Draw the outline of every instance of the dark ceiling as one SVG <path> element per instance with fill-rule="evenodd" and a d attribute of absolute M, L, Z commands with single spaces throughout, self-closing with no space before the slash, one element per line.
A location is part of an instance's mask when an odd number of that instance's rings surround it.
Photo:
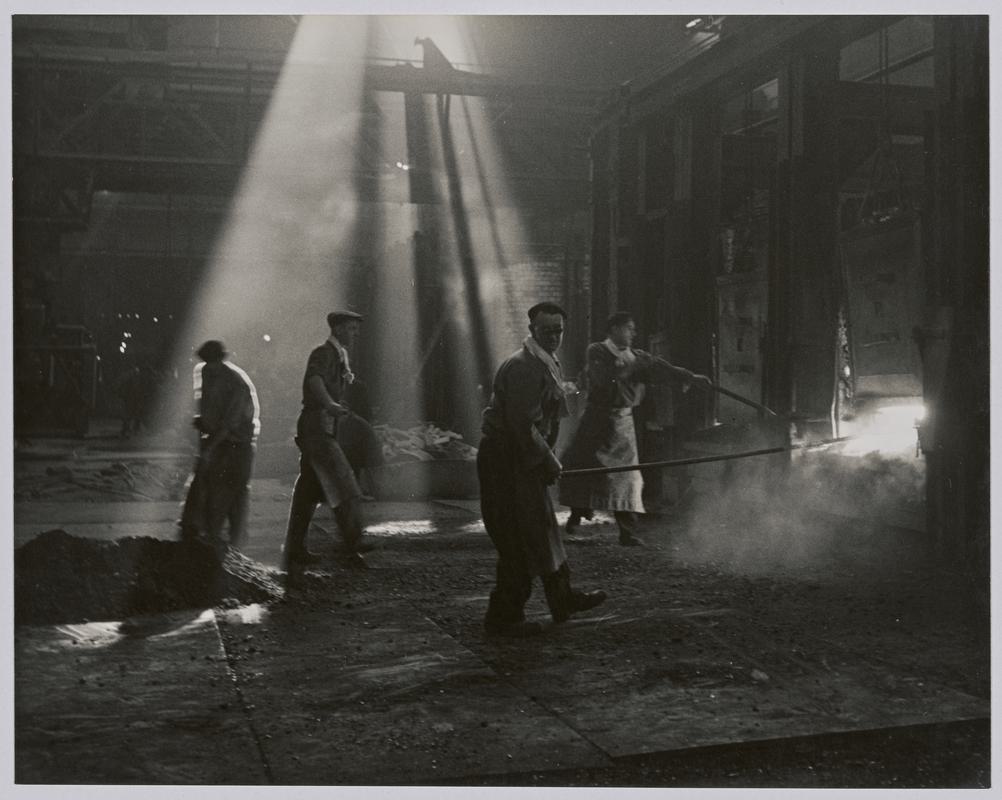
<path fill-rule="evenodd" d="M 607 89 L 630 79 L 650 67 L 652 62 L 669 60 L 692 42 L 684 26 L 691 16 L 504 16 L 471 18 L 470 26 L 480 37 L 486 68 L 495 67 L 519 78 Z"/>
<path fill-rule="evenodd" d="M 655 64 L 672 60 L 696 41 L 685 25 L 693 16 L 623 15 L 483 15 L 454 17 L 472 41 L 475 63 L 470 63 L 469 54 L 457 54 L 444 42 L 439 42 L 446 57 L 461 68 L 490 73 L 520 81 L 560 84 L 606 90 L 636 76 Z M 288 15 L 131 15 L 16 15 L 13 19 L 14 45 L 49 45 L 141 50 L 207 51 L 244 55 L 254 52 L 280 57 L 288 50 L 300 18 Z M 420 63 L 421 49 L 413 44 L 414 37 L 432 36 L 443 27 L 441 17 L 410 15 L 403 17 L 373 16 L 373 24 L 384 31 L 371 55 L 382 60 L 414 60 Z M 389 43 L 384 34 L 392 27 L 393 34 Z"/>

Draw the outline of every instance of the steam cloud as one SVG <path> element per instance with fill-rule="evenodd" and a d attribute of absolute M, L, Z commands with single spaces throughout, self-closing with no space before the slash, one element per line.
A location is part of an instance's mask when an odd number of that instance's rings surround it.
<path fill-rule="evenodd" d="M 857 458 L 832 449 L 824 451 L 795 451 L 790 459 L 786 454 L 699 466 L 694 471 L 686 522 L 676 541 L 676 557 L 692 562 L 711 562 L 732 570 L 754 574 L 770 574 L 786 570 L 833 568 L 868 568 L 885 569 L 906 564 L 922 535 L 919 530 L 923 526 L 925 462 L 908 452 L 885 454 L 874 451 Z"/>

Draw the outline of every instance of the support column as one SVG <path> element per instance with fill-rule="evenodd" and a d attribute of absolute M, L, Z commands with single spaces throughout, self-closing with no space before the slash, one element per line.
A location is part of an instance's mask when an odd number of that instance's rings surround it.
<path fill-rule="evenodd" d="M 923 445 L 928 464 L 927 491 L 928 525 L 943 561 L 956 564 L 969 574 L 982 611 L 987 613 L 989 567 L 989 435 L 990 431 L 989 276 L 989 225 L 988 18 L 984 16 L 937 17 L 935 30 L 936 86 L 933 169 L 929 184 L 932 223 L 927 227 L 932 237 L 927 300 L 936 313 L 936 323 L 924 329 L 924 380 L 928 411 Z"/>
<path fill-rule="evenodd" d="M 774 246 L 770 260 L 769 327 L 767 338 L 767 401 L 778 411 L 800 416 L 827 435 L 833 391 L 834 360 L 838 275 L 836 163 L 836 122 L 830 97 L 838 69 L 838 49 L 831 45 L 795 55 L 780 76 L 781 104 L 773 230 Z"/>

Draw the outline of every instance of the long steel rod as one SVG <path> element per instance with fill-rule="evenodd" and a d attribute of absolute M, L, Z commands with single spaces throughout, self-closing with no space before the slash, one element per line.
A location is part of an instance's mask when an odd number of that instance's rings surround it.
<path fill-rule="evenodd" d="M 711 382 L 708 387 L 714 391 L 769 415 L 778 418 L 780 414 L 755 401 L 751 400 L 721 386 Z M 657 356 L 653 356 L 655 361 L 667 367 L 677 370 L 680 368 Z M 697 386 L 704 385 L 700 383 L 696 383 Z"/>
<path fill-rule="evenodd" d="M 733 399 L 767 414 L 773 417 L 779 417 L 778 413 L 763 405 L 742 396 L 730 390 L 724 388 L 716 384 L 711 384 L 713 391 Z"/>
<path fill-rule="evenodd" d="M 848 441 L 849 437 L 843 437 L 836 439 L 824 440 L 817 442 L 786 447 L 776 447 L 719 455 L 695 457 L 608 467 L 584 468 L 561 471 L 561 477 L 575 477 L 589 475 L 607 474 L 646 469 L 657 469 L 729 460 L 781 453 L 799 449 L 809 449 Z"/>
<path fill-rule="evenodd" d="M 790 448 L 782 447 L 777 447 L 759 450 L 747 451 L 730 454 L 688 458 L 608 467 L 586 468 L 561 471 L 561 477 L 574 477 L 588 475 L 609 474 L 651 468 L 664 468 L 727 460 L 787 452 Z"/>

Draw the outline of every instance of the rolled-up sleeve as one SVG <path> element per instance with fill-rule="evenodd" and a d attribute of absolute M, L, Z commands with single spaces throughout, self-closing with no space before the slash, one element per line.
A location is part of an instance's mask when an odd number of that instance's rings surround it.
<path fill-rule="evenodd" d="M 318 376 L 326 383 L 328 377 L 331 371 L 334 352 L 332 348 L 322 346 L 312 350 L 309 356 L 304 379 L 308 381 L 312 376 Z"/>

